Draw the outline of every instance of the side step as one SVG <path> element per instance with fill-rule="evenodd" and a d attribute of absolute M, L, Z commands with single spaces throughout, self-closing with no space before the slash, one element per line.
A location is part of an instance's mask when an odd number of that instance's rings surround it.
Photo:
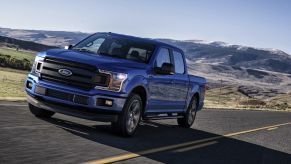
<path fill-rule="evenodd" d="M 150 114 L 143 117 L 144 120 L 155 120 L 168 119 L 172 119 L 183 118 L 183 116 L 181 114 L 177 113 L 164 113 L 162 114 Z"/>

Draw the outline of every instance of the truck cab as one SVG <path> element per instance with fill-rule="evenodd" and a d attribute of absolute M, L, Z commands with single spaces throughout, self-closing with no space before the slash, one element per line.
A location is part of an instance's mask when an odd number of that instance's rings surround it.
<path fill-rule="evenodd" d="M 67 49 L 54 49 L 43 52 L 37 54 L 31 71 L 28 75 L 25 85 L 30 111 L 37 117 L 50 117 L 57 113 L 97 121 L 111 122 L 112 126 L 117 133 L 123 136 L 132 136 L 136 131 L 141 120 L 160 119 L 177 119 L 178 125 L 188 128 L 193 124 L 197 111 L 202 109 L 204 100 L 206 79 L 188 74 L 185 56 L 183 51 L 177 47 L 154 40 L 112 33 L 95 33 L 73 46 L 68 46 Z"/>

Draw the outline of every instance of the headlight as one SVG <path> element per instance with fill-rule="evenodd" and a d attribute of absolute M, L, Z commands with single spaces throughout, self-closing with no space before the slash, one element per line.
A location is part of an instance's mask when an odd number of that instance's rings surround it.
<path fill-rule="evenodd" d="M 127 74 L 114 72 L 104 70 L 100 70 L 99 68 L 99 72 L 102 73 L 110 75 L 110 81 L 108 87 L 98 86 L 95 87 L 95 89 L 109 90 L 111 91 L 120 92 L 121 89 L 124 81 L 126 80 L 127 76 Z"/>
<path fill-rule="evenodd" d="M 44 60 L 44 58 L 39 56 L 36 56 L 31 70 L 31 73 L 37 76 L 38 76 L 40 71 L 41 71 L 43 62 Z"/>

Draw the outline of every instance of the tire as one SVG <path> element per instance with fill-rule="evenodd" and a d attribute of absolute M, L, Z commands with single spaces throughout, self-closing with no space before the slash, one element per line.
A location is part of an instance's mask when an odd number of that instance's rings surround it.
<path fill-rule="evenodd" d="M 112 122 L 111 125 L 114 131 L 115 132 L 119 135 L 126 137 L 129 137 L 134 135 L 139 125 L 139 123 L 141 119 L 141 115 L 143 107 L 142 105 L 142 101 L 140 96 L 136 94 L 131 94 L 128 98 L 123 108 L 122 112 L 118 117 L 118 118 L 117 122 Z"/>
<path fill-rule="evenodd" d="M 187 110 L 186 113 L 185 113 L 183 118 L 178 118 L 177 120 L 178 124 L 180 127 L 189 128 L 192 126 L 196 117 L 197 111 L 198 98 L 197 97 L 193 97 Z"/>
<path fill-rule="evenodd" d="M 52 117 L 55 113 L 55 112 L 50 111 L 36 107 L 31 104 L 29 104 L 29 108 L 31 113 L 37 117 L 42 118 L 48 118 Z"/>

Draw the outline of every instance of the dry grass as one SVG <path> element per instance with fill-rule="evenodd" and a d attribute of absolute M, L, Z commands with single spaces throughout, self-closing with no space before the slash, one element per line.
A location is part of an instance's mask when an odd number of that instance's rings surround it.
<path fill-rule="evenodd" d="M 206 91 L 206 95 L 205 106 L 210 107 L 216 106 L 231 107 L 235 107 L 239 106 L 240 102 L 243 101 L 247 101 L 249 98 L 246 96 L 237 91 L 237 87 L 227 86 L 225 87 L 212 89 Z"/>
<path fill-rule="evenodd" d="M 23 71 L 19 71 L 10 69 L 6 69 L 2 68 L 0 70 L 0 97 L 25 97 L 24 86 L 24 82 L 26 78 L 27 74 Z"/>
<path fill-rule="evenodd" d="M 266 99 L 250 98 L 239 92 L 237 86 L 224 86 L 226 87 L 212 89 L 206 91 L 205 106 L 206 108 L 237 109 L 263 109 L 286 110 L 291 110 L 291 93 L 282 95 L 268 99 Z"/>
<path fill-rule="evenodd" d="M 26 78 L 28 72 L 26 71 L 19 70 L 8 68 L 6 68 L 0 67 L 0 100 L 8 100 L 23 99 L 24 96 L 25 98 L 24 86 L 24 82 Z M 33 52 L 21 50 L 17 51 L 15 49 L 4 47 L 0 47 L 0 54 L 5 55 L 9 55 L 14 58 L 22 60 L 23 59 L 27 59 L 33 62 L 35 56 Z"/>
<path fill-rule="evenodd" d="M 267 104 L 267 106 L 272 107 L 270 108 L 274 108 L 278 110 L 291 110 L 291 91 L 290 93 L 282 95 L 277 96 L 266 100 Z"/>
<path fill-rule="evenodd" d="M 22 60 L 23 59 L 27 59 L 32 63 L 35 57 L 34 52 L 33 52 L 22 50 L 17 51 L 14 49 L 4 47 L 0 47 L 0 54 L 5 55 L 10 55 L 10 56 L 15 58 L 18 59 Z"/>

